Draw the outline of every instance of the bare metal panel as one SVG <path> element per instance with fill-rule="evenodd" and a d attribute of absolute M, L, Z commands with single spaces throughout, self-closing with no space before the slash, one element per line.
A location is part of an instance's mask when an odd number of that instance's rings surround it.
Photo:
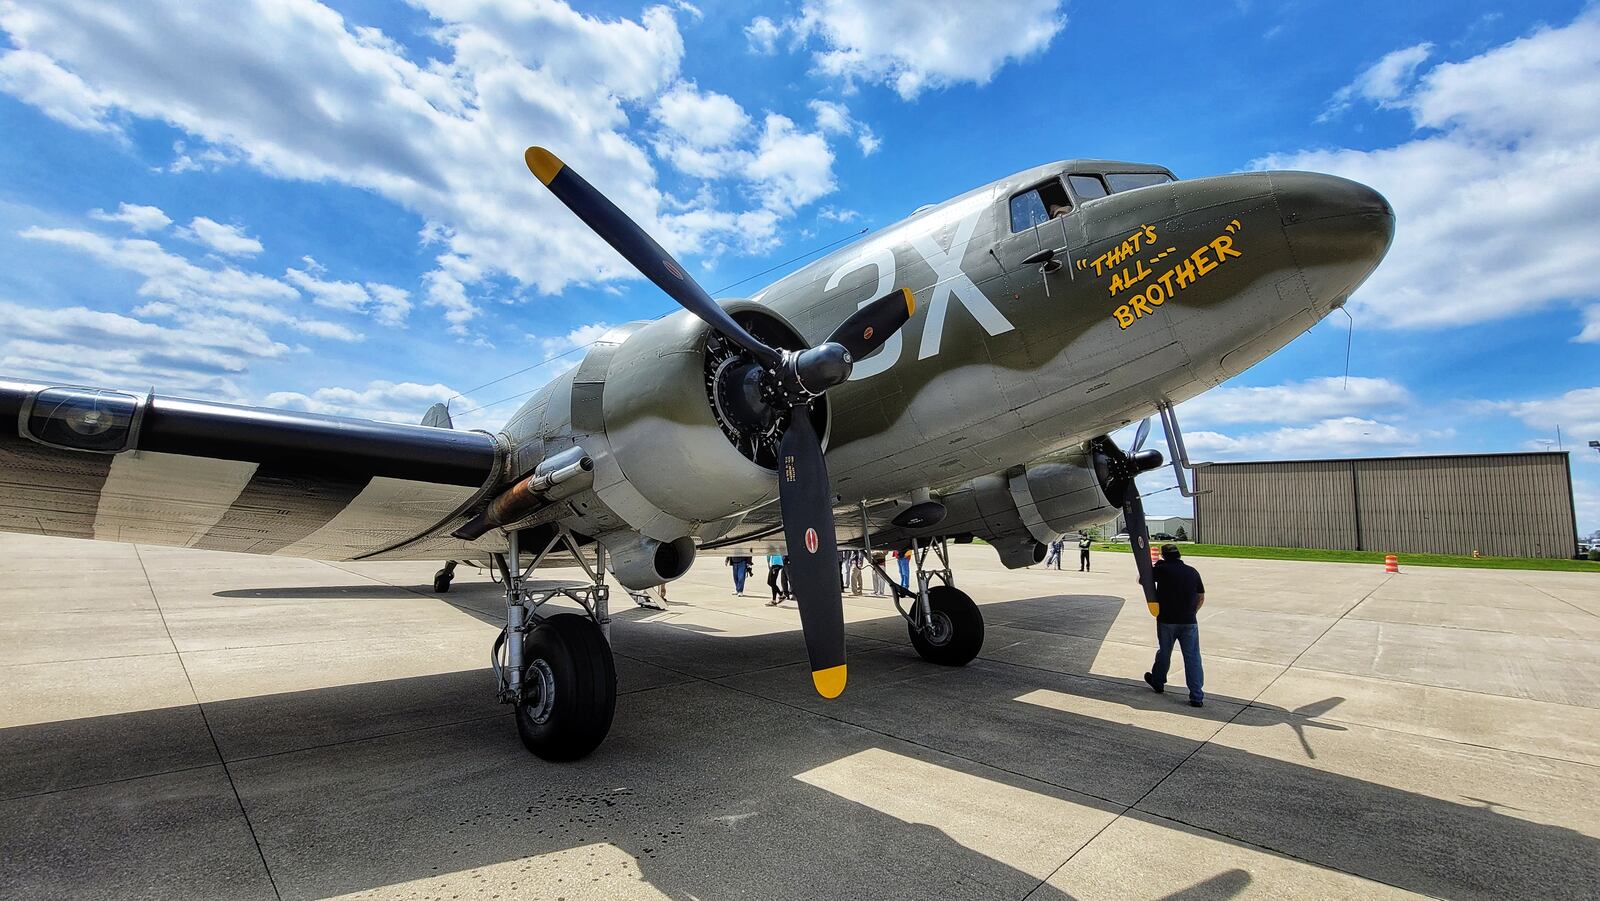
<path fill-rule="evenodd" d="M 1566 557 L 1575 551 L 1576 533 L 1568 454 L 1544 453 L 1379 458 L 1209 465 L 1199 468 L 1196 485 L 1205 492 L 1196 498 L 1196 540 L 1220 544 L 1374 550 L 1379 552 L 1469 554 L 1475 550 L 1487 556 Z"/>

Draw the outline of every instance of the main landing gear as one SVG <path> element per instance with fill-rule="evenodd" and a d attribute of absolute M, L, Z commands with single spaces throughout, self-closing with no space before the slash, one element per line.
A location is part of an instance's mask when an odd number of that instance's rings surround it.
<path fill-rule="evenodd" d="M 926 545 L 919 545 L 915 551 L 917 589 L 907 591 L 880 569 L 892 589 L 897 609 L 906 620 L 911 643 L 925 660 L 944 666 L 963 666 L 977 656 L 983 644 L 984 624 L 981 612 L 971 597 L 954 586 L 946 542 L 941 539 Z M 931 548 L 942 568 L 931 570 L 927 568 L 927 558 Z M 911 603 L 909 609 L 901 604 L 903 598 Z M 944 584 L 931 585 L 935 577 Z"/>
<path fill-rule="evenodd" d="M 569 533 L 563 529 L 550 535 L 527 568 L 522 568 L 519 533 L 511 532 L 509 553 L 493 558 L 505 587 L 507 609 L 506 626 L 494 642 L 491 656 L 500 702 L 515 705 L 518 733 L 527 749 L 544 760 L 573 761 L 593 751 L 608 733 L 615 709 L 617 676 L 609 641 L 608 588 L 604 583 L 606 564 L 605 549 L 596 542 L 593 568 Z M 529 582 L 528 577 L 558 542 L 564 543 L 591 579 L 591 584 L 579 586 Z M 540 614 L 541 606 L 560 595 L 581 605 L 585 613 Z"/>

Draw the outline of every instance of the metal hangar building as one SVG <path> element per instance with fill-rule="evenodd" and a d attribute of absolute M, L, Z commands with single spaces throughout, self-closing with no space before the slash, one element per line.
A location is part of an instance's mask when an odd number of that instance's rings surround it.
<path fill-rule="evenodd" d="M 1568 452 L 1553 452 L 1393 457 L 1204 464 L 1196 468 L 1195 541 L 1212 544 L 1366 550 L 1390 553 L 1416 553 L 1565 558 L 1575 553 L 1577 541 L 1574 499 Z"/>

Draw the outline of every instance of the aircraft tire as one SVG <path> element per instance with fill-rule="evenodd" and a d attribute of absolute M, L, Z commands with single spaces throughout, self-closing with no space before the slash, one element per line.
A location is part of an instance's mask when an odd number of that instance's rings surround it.
<path fill-rule="evenodd" d="M 933 635 L 927 635 L 908 622 L 909 638 L 920 656 L 933 663 L 948 666 L 963 666 L 976 657 L 981 649 L 984 637 L 984 624 L 981 612 L 969 595 L 949 586 L 942 585 L 929 588 L 929 603 L 936 627 Z"/>
<path fill-rule="evenodd" d="M 520 738 L 528 750 L 547 761 L 569 761 L 579 759 L 593 751 L 607 735 L 614 715 L 616 696 L 616 675 L 612 651 L 600 629 L 588 616 L 564 613 L 550 616 L 528 634 L 523 648 L 528 670 L 525 680 L 526 699 L 517 705 L 516 719 Z"/>
<path fill-rule="evenodd" d="M 440 594 L 449 592 L 453 579 L 453 575 L 446 570 L 442 569 L 435 573 L 433 580 L 433 591 Z"/>

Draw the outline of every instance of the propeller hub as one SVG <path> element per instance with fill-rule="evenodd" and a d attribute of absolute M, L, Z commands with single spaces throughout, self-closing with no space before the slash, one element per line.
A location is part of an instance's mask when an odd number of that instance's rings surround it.
<path fill-rule="evenodd" d="M 848 380 L 853 369 L 853 358 L 849 350 L 840 343 L 825 342 L 819 346 L 785 354 L 783 369 L 800 393 L 793 401 L 800 402 L 821 394 L 831 388 Z"/>

